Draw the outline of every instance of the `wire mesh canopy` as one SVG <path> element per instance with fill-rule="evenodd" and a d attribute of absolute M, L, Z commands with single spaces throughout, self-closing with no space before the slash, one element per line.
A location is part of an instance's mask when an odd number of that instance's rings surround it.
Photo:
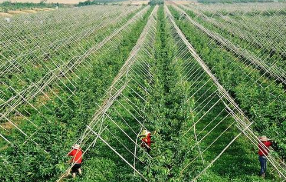
<path fill-rule="evenodd" d="M 165 49 L 158 51 L 167 33 L 168 39 L 168 49 L 173 51 L 168 58 L 174 71 L 167 74 L 176 72 L 177 77 L 175 85 L 184 91 L 176 93 L 180 99 L 179 106 L 172 105 L 169 107 L 178 107 L 181 114 L 180 127 L 176 133 L 180 139 L 175 141 L 182 148 L 176 154 L 184 159 L 175 164 L 178 179 L 191 181 L 204 180 L 204 174 L 214 166 L 232 147 L 240 144 L 238 140 L 247 141 L 248 145 L 254 148 L 262 144 L 254 127 L 255 121 L 241 105 L 236 96 L 216 71 L 216 65 L 210 65 L 208 57 L 199 52 L 200 45 L 188 37 L 183 23 L 190 25 L 205 36 L 209 43 L 201 47 L 210 50 L 214 44 L 221 50 L 229 52 L 240 65 L 241 71 L 246 66 L 242 81 L 250 78 L 256 86 L 264 90 L 273 98 L 269 103 L 283 102 L 285 93 L 271 90 L 276 83 L 285 86 L 285 65 L 281 63 L 285 58 L 285 22 L 279 18 L 282 6 L 273 7 L 277 13 L 266 19 L 255 19 L 246 15 L 253 13 L 259 17 L 271 11 L 263 6 L 257 6 L 257 13 L 240 5 L 227 7 L 220 5 L 179 5 L 172 1 L 163 6 L 163 21 L 160 17 L 159 6 L 95 6 L 72 9 L 66 9 L 53 12 L 43 12 L 36 15 L 22 15 L 0 20 L 1 38 L 0 67 L 0 138 L 0 152 L 4 151 L 0 156 L 6 166 L 16 166 L 9 162 L 8 150 L 15 149 L 13 156 L 34 157 L 34 150 L 50 155 L 55 155 L 59 158 L 66 158 L 68 148 L 58 154 L 51 152 L 53 147 L 45 145 L 45 140 L 53 140 L 53 135 L 62 135 L 64 149 L 78 143 L 83 150 L 83 157 L 92 160 L 96 157 L 106 158 L 105 153 L 111 154 L 118 167 L 126 166 L 130 167 L 132 177 L 147 181 L 151 180 L 152 176 L 146 166 L 152 168 L 158 160 L 158 156 L 154 156 L 142 147 L 140 133 L 144 130 L 150 130 L 155 139 L 154 149 L 161 144 L 156 144 L 156 137 L 163 137 L 162 129 L 153 127 L 155 119 L 149 115 L 156 113 L 159 121 L 162 115 L 155 112 L 159 105 L 152 105 L 152 99 L 159 97 L 158 90 L 168 90 L 164 88 L 158 88 L 158 82 L 162 82 L 157 75 L 158 71 L 166 72 L 159 62 L 159 54 L 165 54 Z M 282 181 L 286 181 L 286 166 L 280 155 L 266 155 L 273 173 Z M 132 44 L 130 51 L 122 49 L 128 53 L 121 65 L 108 56 L 128 43 Z M 82 117 L 82 123 L 78 123 L 79 129 L 74 134 L 66 121 L 61 123 L 67 115 L 76 115 Z M 62 181 L 76 163 L 62 166 L 57 181 Z M 48 128 L 55 122 L 63 128 L 55 133 Z M 95 84 L 106 87 L 102 90 L 98 88 L 81 88 L 84 84 L 88 85 Z M 131 34 L 140 24 L 144 24 L 138 35 Z M 229 33 L 240 38 L 237 42 L 225 35 Z M 133 44 L 128 41 L 127 36 L 137 37 Z M 265 31 L 259 31 L 265 24 L 265 20 L 269 24 Z M 240 14 L 239 18 L 233 18 L 231 14 Z M 261 51 L 253 51 L 252 47 L 259 47 Z M 122 59 L 118 53 L 113 59 Z M 99 76 L 94 81 L 90 75 Z M 239 41 L 249 42 L 242 46 Z M 51 116 L 55 109 L 57 117 Z M 87 103 L 94 107 L 83 107 Z M 248 98 L 243 92 L 240 96 Z M 166 111 L 165 116 L 173 114 Z M 178 129 L 161 124 L 174 130 Z M 167 32 L 162 32 L 163 26 Z M 250 74 L 256 74 L 255 79 Z M 105 71 L 111 75 L 104 75 Z M 160 154 L 165 151 L 156 151 Z M 228 12 L 222 11 L 223 7 Z M 234 65 L 229 64 L 229 69 Z M 61 140 L 54 142 L 59 144 Z M 106 82 L 102 77 L 106 77 Z"/>

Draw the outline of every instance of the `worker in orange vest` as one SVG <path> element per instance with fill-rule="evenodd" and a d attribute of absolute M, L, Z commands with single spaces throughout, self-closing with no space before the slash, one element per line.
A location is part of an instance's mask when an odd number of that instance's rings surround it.
<path fill-rule="evenodd" d="M 261 177 L 265 178 L 266 168 L 267 161 L 267 157 L 269 152 L 269 147 L 272 146 L 272 142 L 265 136 L 261 136 L 260 138 L 259 136 L 259 141 L 258 145 L 259 151 L 258 150 L 260 165 L 261 166 L 260 175 Z"/>
<path fill-rule="evenodd" d="M 83 153 L 81 147 L 80 149 L 80 145 L 76 144 L 72 147 L 72 151 L 68 154 L 68 156 L 72 156 L 73 157 L 71 161 L 72 165 L 72 167 L 70 172 L 72 175 L 74 179 L 76 177 L 76 173 L 82 174 L 81 167 L 82 159 L 82 155 Z"/>
<path fill-rule="evenodd" d="M 141 137 L 141 142 L 142 140 L 141 147 L 145 148 L 148 154 L 150 153 L 151 149 L 151 143 L 153 143 L 151 140 L 151 132 L 150 132 L 147 130 L 143 130 L 140 136 L 138 137 Z"/>

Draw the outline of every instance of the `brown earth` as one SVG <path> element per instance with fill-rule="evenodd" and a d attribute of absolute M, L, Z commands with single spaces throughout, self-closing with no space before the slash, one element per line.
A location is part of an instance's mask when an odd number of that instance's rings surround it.
<path fill-rule="evenodd" d="M 139 5 L 148 4 L 149 1 L 147 0 L 145 1 L 125 1 L 121 3 L 124 4 L 128 4 L 135 5 Z"/>
<path fill-rule="evenodd" d="M 57 89 L 53 89 L 52 91 L 46 92 L 41 95 L 37 98 L 37 102 L 36 102 L 35 106 L 38 107 L 45 105 L 49 100 L 52 100 L 50 99 L 56 95 L 54 94 L 59 94 L 59 90 Z"/>
<path fill-rule="evenodd" d="M 0 16 L 8 17 L 12 17 L 12 15 L 8 13 L 4 13 L 0 12 Z"/>
<path fill-rule="evenodd" d="M 181 5 L 194 4 L 199 4 L 195 1 L 165 1 L 167 5 L 168 4 L 177 4 Z"/>
<path fill-rule="evenodd" d="M 5 146 L 0 148 L 0 151 L 6 150 L 8 147 L 8 145 Z"/>
<path fill-rule="evenodd" d="M 26 14 L 26 12 L 22 11 L 8 11 L 8 13 L 13 15 L 20 14 Z"/>
<path fill-rule="evenodd" d="M 37 107 L 44 105 L 55 95 L 53 94 L 58 94 L 59 92 L 59 90 L 57 89 L 53 89 L 53 91 L 47 92 L 41 95 L 37 98 L 37 103 L 34 105 Z M 7 121 L 9 122 L 2 123 L 0 124 L 1 126 L 2 127 L 7 130 L 13 129 L 14 127 L 15 126 L 11 123 L 14 123 L 16 125 L 20 124 L 24 118 L 24 116 L 14 115 L 16 116 L 13 116 L 10 120 L 11 122 Z"/>
<path fill-rule="evenodd" d="M 37 11 L 33 10 L 22 10 L 23 12 L 28 13 L 37 13 Z"/>
<path fill-rule="evenodd" d="M 42 68 L 42 65 L 40 64 L 36 64 L 35 63 L 34 68 L 38 68 L 36 69 L 41 68 Z"/>
<path fill-rule="evenodd" d="M 183 5 L 194 3 L 190 1 L 174 1 L 175 3 Z"/>
<path fill-rule="evenodd" d="M 39 11 L 52 11 L 56 9 L 50 8 L 42 8 L 44 9 L 39 8 L 35 8 L 32 10 L 28 10 L 30 9 L 25 10 L 17 11 L 19 10 L 15 11 L 17 10 L 12 11 L 8 11 L 8 13 L 0 12 L 0 16 L 7 17 L 12 17 L 14 15 L 22 14 L 37 13 Z"/>
<path fill-rule="evenodd" d="M 20 123 L 23 119 L 25 117 L 21 116 L 15 116 L 11 118 L 11 120 L 11 122 L 8 122 L 2 123 L 0 125 L 5 129 L 10 130 L 8 129 L 13 129 L 14 127 L 12 123 L 10 123 L 13 122 L 15 125 L 16 125 Z"/>
<path fill-rule="evenodd" d="M 44 105 L 50 100 L 51 100 L 52 93 L 46 93 L 42 94 L 41 96 L 39 96 L 37 104 L 36 103 L 37 106 Z"/>

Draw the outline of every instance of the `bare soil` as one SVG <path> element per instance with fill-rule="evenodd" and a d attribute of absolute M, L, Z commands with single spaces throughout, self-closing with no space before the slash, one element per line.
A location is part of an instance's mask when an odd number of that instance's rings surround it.
<path fill-rule="evenodd" d="M 44 9 L 38 8 L 36 8 L 32 10 L 26 9 L 28 10 L 23 10 L 19 11 L 21 10 L 8 11 L 8 13 L 0 12 L 0 16 L 7 17 L 12 17 L 13 15 L 24 14 L 37 13 L 39 11 L 52 11 L 56 9 L 50 8 L 42 8 Z"/>
<path fill-rule="evenodd" d="M 37 107 L 39 107 L 46 104 L 49 100 L 55 96 L 55 94 L 59 94 L 59 90 L 58 89 L 53 89 L 53 91 L 47 92 L 46 92 L 38 97 L 37 100 L 36 104 L 34 105 Z"/>
<path fill-rule="evenodd" d="M 8 145 L 5 146 L 0 148 L 0 151 L 6 150 L 8 147 Z"/>
<path fill-rule="evenodd" d="M 14 127 L 12 123 L 11 124 L 12 121 L 15 125 L 19 124 L 24 118 L 23 116 L 15 116 L 11 118 L 11 121 L 11 122 L 9 122 L 1 123 L 0 125 L 4 128 L 8 130 L 11 129 L 15 128 Z"/>
<path fill-rule="evenodd" d="M 149 1 L 145 0 L 146 1 L 142 0 L 144 1 L 125 1 L 121 3 L 124 4 L 128 4 L 135 5 L 139 5 L 148 4 Z"/>
<path fill-rule="evenodd" d="M 4 13 L 0 12 L 0 16 L 8 17 L 12 17 L 12 15 L 8 13 Z"/>
<path fill-rule="evenodd" d="M 22 11 L 8 11 L 8 13 L 13 15 L 20 14 L 26 14 L 26 12 Z"/>
<path fill-rule="evenodd" d="M 37 13 L 37 11 L 33 10 L 22 10 L 23 12 L 30 13 Z"/>
<path fill-rule="evenodd" d="M 194 4 L 198 4 L 196 2 L 190 1 L 176 1 L 172 2 L 170 1 L 166 1 L 167 4 L 175 4 L 173 3 L 181 5 Z"/>

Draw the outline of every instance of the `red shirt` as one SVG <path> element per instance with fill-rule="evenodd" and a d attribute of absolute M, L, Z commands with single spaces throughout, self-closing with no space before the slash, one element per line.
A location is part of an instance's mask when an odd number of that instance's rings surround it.
<path fill-rule="evenodd" d="M 265 142 L 261 142 L 266 146 L 263 146 L 263 145 L 259 143 L 258 147 L 259 147 L 258 155 L 259 154 L 261 156 L 267 156 L 269 152 L 269 147 L 273 144 L 269 141 L 263 141 Z"/>
<path fill-rule="evenodd" d="M 72 162 L 77 164 L 81 164 L 82 162 L 82 150 L 80 149 L 74 149 L 67 155 L 72 156 L 73 156 Z"/>
<path fill-rule="evenodd" d="M 142 141 L 146 143 L 150 148 L 151 146 L 151 142 L 152 144 L 151 139 L 151 135 L 150 132 L 147 136 L 142 139 Z"/>

